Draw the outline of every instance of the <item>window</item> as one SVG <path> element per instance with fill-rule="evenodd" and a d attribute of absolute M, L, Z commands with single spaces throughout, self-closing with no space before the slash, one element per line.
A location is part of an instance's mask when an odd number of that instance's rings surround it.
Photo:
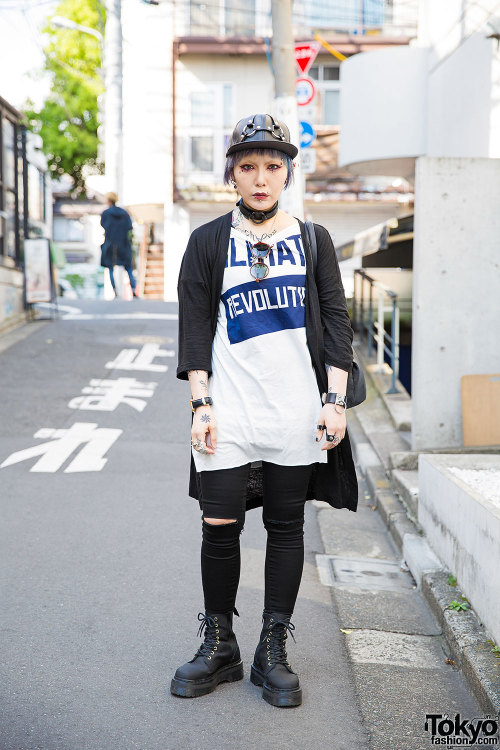
<path fill-rule="evenodd" d="M 84 242 L 85 238 L 84 225 L 81 219 L 69 218 L 61 216 L 55 216 L 53 220 L 53 237 L 55 242 Z"/>
<path fill-rule="evenodd" d="M 185 187 L 194 183 L 212 183 L 221 181 L 224 167 L 224 156 L 234 123 L 233 102 L 233 84 L 221 82 L 211 83 L 190 92 L 188 97 L 189 105 L 186 121 L 185 135 L 180 136 L 176 141 L 178 154 L 176 176 L 179 187 Z"/>
<path fill-rule="evenodd" d="M 214 110 L 214 97 L 210 91 L 204 91 L 202 92 L 192 92 L 190 95 L 190 112 L 191 126 L 210 126 L 213 124 L 215 115 Z"/>
<path fill-rule="evenodd" d="M 191 168 L 196 171 L 205 172 L 213 172 L 213 136 L 191 136 Z"/>
<path fill-rule="evenodd" d="M 382 28 L 384 21 L 385 6 L 388 0 L 340 0 L 321 2 L 317 0 L 301 0 L 294 3 L 294 22 L 296 26 L 308 26 L 312 28 L 335 30 L 345 32 L 358 33 L 367 29 L 377 29 Z"/>
<path fill-rule="evenodd" d="M 324 90 L 322 95 L 323 101 L 323 105 L 322 109 L 323 113 L 323 124 L 328 125 L 338 125 L 340 121 L 340 113 L 339 109 L 340 101 L 340 90 Z"/>
<path fill-rule="evenodd" d="M 318 92 L 320 111 L 320 125 L 338 125 L 340 121 L 340 68 L 338 64 L 316 64 L 309 69 L 308 76 L 315 81 Z"/>
<path fill-rule="evenodd" d="M 189 35 L 198 36 L 256 36 L 256 0 L 191 0 L 189 4 Z"/>
<path fill-rule="evenodd" d="M 2 252 L 6 255 L 16 259 L 16 193 L 15 195 L 16 181 L 17 155 L 16 150 L 16 129 L 15 124 L 4 117 L 2 124 L 3 146 L 3 177 L 5 190 L 4 195 L 3 216 L 0 220 L 3 225 L 3 235 Z"/>

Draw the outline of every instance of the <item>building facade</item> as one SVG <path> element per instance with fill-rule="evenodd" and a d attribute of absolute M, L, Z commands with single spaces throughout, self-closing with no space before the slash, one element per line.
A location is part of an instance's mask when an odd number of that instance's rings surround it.
<path fill-rule="evenodd" d="M 52 218 L 51 193 L 46 161 L 39 147 L 39 139 L 27 132 L 22 123 L 22 114 L 0 97 L 0 331 L 5 330 L 25 319 L 23 255 L 24 237 L 49 237 Z"/>

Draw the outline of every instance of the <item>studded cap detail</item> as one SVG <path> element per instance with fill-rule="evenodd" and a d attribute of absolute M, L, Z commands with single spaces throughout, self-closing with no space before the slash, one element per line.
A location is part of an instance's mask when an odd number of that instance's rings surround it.
<path fill-rule="evenodd" d="M 265 148 L 281 151 L 294 159 L 298 153 L 298 148 L 290 142 L 290 131 L 284 122 L 276 120 L 271 114 L 255 114 L 238 122 L 233 132 L 230 145 L 226 153 L 226 157 L 236 152 L 252 148 Z"/>

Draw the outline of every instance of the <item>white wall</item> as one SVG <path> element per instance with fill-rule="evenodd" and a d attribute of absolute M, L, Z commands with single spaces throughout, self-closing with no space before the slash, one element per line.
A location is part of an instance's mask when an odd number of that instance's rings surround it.
<path fill-rule="evenodd" d="M 151 6 L 138 2 L 123 2 L 122 6 L 123 42 L 123 194 L 120 198 L 120 204 L 169 203 L 172 199 L 172 12 L 170 3 L 163 3 L 158 6 Z"/>
<path fill-rule="evenodd" d="M 500 159 L 437 158 L 421 157 L 417 160 L 415 195 L 412 382 L 412 450 L 462 446 L 460 378 L 463 374 L 498 373 L 500 357 L 499 341 L 500 319 L 499 291 L 500 283 Z"/>
<path fill-rule="evenodd" d="M 426 153 L 430 156 L 457 156 L 484 157 L 500 155 L 500 144 L 496 144 L 490 140 L 490 101 L 492 97 L 492 65 L 495 55 L 496 41 L 486 38 L 485 33 L 477 33 L 470 37 L 449 56 L 436 63 L 429 58 L 427 125 L 426 131 Z M 496 150 L 496 154 L 492 154 L 492 148 Z"/>
<path fill-rule="evenodd" d="M 427 49 L 413 47 L 397 47 L 359 54 L 344 61 L 341 66 L 341 128 L 339 150 L 339 166 L 352 165 L 352 169 L 362 174 L 385 174 L 406 176 L 413 173 L 413 157 L 426 153 L 425 130 Z M 385 165 L 379 163 L 387 160 L 393 161 Z M 376 164 L 372 166 L 368 163 L 375 160 Z"/>

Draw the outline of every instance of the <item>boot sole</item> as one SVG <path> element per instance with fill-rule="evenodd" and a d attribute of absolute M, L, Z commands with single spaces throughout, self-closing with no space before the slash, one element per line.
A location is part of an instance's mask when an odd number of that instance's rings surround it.
<path fill-rule="evenodd" d="M 198 697 L 213 692 L 218 685 L 224 681 L 231 682 L 240 680 L 244 678 L 242 661 L 240 659 L 238 662 L 222 667 L 218 670 L 209 678 L 202 680 L 185 680 L 174 677 L 171 682 L 170 691 L 172 694 L 182 697 Z"/>
<path fill-rule="evenodd" d="M 272 688 L 266 684 L 264 676 L 252 663 L 250 677 L 250 681 L 255 685 L 263 688 L 262 693 L 262 698 L 271 705 L 278 707 L 294 707 L 302 704 L 302 691 L 300 687 L 290 690 Z"/>

